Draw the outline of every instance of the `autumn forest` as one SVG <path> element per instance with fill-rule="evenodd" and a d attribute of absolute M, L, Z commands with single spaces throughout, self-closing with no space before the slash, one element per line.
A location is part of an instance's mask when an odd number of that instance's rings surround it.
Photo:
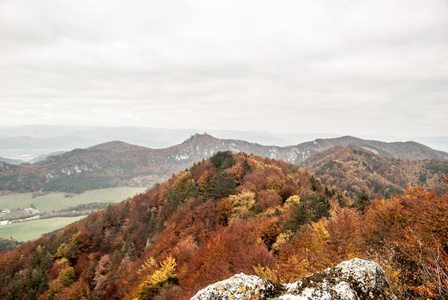
<path fill-rule="evenodd" d="M 292 282 L 351 258 L 357 257 L 377 261 L 387 273 L 393 292 L 400 299 L 447 299 L 448 293 L 448 179 L 443 177 L 442 183 L 433 189 L 422 187 L 409 188 L 403 193 L 381 198 L 369 190 L 347 194 L 338 186 L 292 164 L 242 153 L 218 152 L 210 158 L 197 163 L 144 193 L 95 213 L 50 236 L 31 241 L 0 256 L 0 282 L 2 299 L 189 299 L 199 290 L 214 282 L 228 278 L 237 273 L 254 274 L 278 283 Z"/>

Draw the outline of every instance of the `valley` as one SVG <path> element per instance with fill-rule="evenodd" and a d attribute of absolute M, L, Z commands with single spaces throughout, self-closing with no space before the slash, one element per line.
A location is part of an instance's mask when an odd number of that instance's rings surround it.
<path fill-rule="evenodd" d="M 36 197 L 34 193 L 11 194 L 0 196 L 0 208 L 3 212 L 0 215 L 0 237 L 11 238 L 21 241 L 25 241 L 37 238 L 46 233 L 62 228 L 86 215 L 105 208 L 112 203 L 117 203 L 143 192 L 147 189 L 143 187 L 117 187 L 115 188 L 110 188 L 87 191 L 81 194 L 51 193 L 41 195 Z M 29 209 L 36 211 L 30 214 Z M 28 220 L 25 218 L 33 218 Z"/>
<path fill-rule="evenodd" d="M 61 229 L 68 225 L 85 217 L 85 214 L 80 216 L 72 217 L 59 217 L 48 219 L 42 219 L 12 224 L 0 226 L 0 238 L 12 238 L 20 242 L 24 242 L 38 238 L 45 234 Z"/>
<path fill-rule="evenodd" d="M 35 198 L 32 193 L 11 194 L 0 196 L 0 209 L 9 209 L 34 206 L 39 212 L 46 213 L 74 207 L 78 205 L 90 203 L 116 203 L 140 193 L 144 192 L 147 188 L 143 187 L 118 187 L 114 188 L 110 188 L 93 190 L 87 191 L 81 194 L 53 193 L 44 194 Z"/>

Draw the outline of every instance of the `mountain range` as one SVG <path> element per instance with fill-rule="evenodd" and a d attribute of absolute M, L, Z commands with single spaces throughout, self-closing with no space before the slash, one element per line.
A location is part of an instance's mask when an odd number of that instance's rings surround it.
<path fill-rule="evenodd" d="M 174 129 L 135 127 L 108 127 L 76 126 L 64 126 L 35 125 L 27 126 L 0 127 L 0 156 L 22 160 L 28 162 L 40 155 L 45 155 L 59 151 L 69 151 L 75 148 L 87 148 L 99 144 L 111 141 L 118 140 L 131 144 L 152 148 L 164 148 L 181 143 L 187 137 L 197 132 L 203 132 L 203 130 L 193 129 Z M 284 133 L 256 132 L 244 131 L 213 130 L 211 134 L 225 139 L 229 138 L 252 141 L 262 144 L 285 146 L 320 138 L 336 137 L 338 135 L 320 133 L 316 134 Z M 436 141 L 442 144 L 441 150 L 445 150 L 445 146 L 448 142 L 436 137 Z"/>
<path fill-rule="evenodd" d="M 445 171 L 448 153 L 435 150 L 415 142 L 399 142 L 389 143 L 371 140 L 365 140 L 349 136 L 326 139 L 318 139 L 293 146 L 265 146 L 240 140 L 226 139 L 218 139 L 205 133 L 193 135 L 182 143 L 174 146 L 162 149 L 154 149 L 133 145 L 118 141 L 108 142 L 84 149 L 77 149 L 49 157 L 45 160 L 34 164 L 13 165 L 6 163 L 0 163 L 0 190 L 16 192 L 52 191 L 81 192 L 85 190 L 116 186 L 149 186 L 167 179 L 172 175 L 220 151 L 243 152 L 274 159 L 305 167 L 319 176 L 323 174 L 322 169 L 328 168 L 329 163 L 342 169 L 341 164 L 347 165 L 344 169 L 358 167 L 362 168 L 344 174 L 353 180 L 345 180 L 345 186 L 349 187 L 353 193 L 382 184 L 383 188 L 375 190 L 379 195 L 384 196 L 391 192 L 401 191 L 408 185 L 426 184 L 432 186 Z M 364 161 L 353 162 L 354 151 L 361 151 Z M 330 184 L 340 183 L 341 179 L 327 178 L 321 177 Z M 337 165 L 327 160 L 332 157 L 331 161 L 338 161 Z M 389 170 L 385 171 L 383 166 L 388 166 Z M 324 173 L 333 174 L 338 171 Z M 403 162 L 411 160 L 415 162 Z"/>
<path fill-rule="evenodd" d="M 86 148 L 103 143 L 116 140 L 123 141 L 127 143 L 156 149 L 165 148 L 181 143 L 189 136 L 198 132 L 205 132 L 201 129 L 187 128 L 177 129 L 134 127 L 99 127 L 76 125 L 77 126 L 35 125 L 31 126 L 18 126 L 0 127 L 0 156 L 30 162 L 39 155 L 45 155 L 59 151 L 69 151 L 75 148 Z M 210 135 L 224 139 L 234 139 L 254 142 L 264 145 L 272 145 L 283 146 L 295 145 L 320 138 L 335 138 L 342 135 L 331 133 L 300 133 L 253 131 L 215 130 L 206 130 Z M 404 137 L 363 135 L 358 137 L 365 139 L 389 142 L 411 140 L 421 143 L 435 149 L 448 152 L 448 136 L 419 137 L 415 136 Z"/>

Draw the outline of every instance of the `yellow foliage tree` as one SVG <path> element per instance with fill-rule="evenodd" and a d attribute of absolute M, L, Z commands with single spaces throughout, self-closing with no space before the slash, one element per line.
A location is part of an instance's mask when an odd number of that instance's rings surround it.
<path fill-rule="evenodd" d="M 200 177 L 199 178 L 197 182 L 199 187 L 199 190 L 201 194 L 204 194 L 206 190 L 207 184 L 209 181 L 210 177 L 208 173 L 208 171 L 204 171 Z"/>
<path fill-rule="evenodd" d="M 286 230 L 285 232 L 281 232 L 277 237 L 276 242 L 272 245 L 271 249 L 275 251 L 279 251 L 281 245 L 286 243 L 290 241 L 294 234 L 291 230 Z"/>
<path fill-rule="evenodd" d="M 56 296 L 58 294 L 65 288 L 69 286 L 73 283 L 74 283 L 76 278 L 75 273 L 75 271 L 73 267 L 68 266 L 64 268 L 60 271 L 60 272 L 57 279 L 52 280 L 49 284 L 49 288 L 48 295 L 47 299 L 54 299 Z"/>
<path fill-rule="evenodd" d="M 181 173 L 173 184 L 172 186 L 172 190 L 176 193 L 180 193 L 184 191 L 186 187 L 187 183 L 191 178 L 192 180 L 192 175 L 190 171 L 186 171 L 182 173 Z"/>
<path fill-rule="evenodd" d="M 147 275 L 143 282 L 138 286 L 137 297 L 133 298 L 142 300 L 151 299 L 156 295 L 163 289 L 169 286 L 173 282 L 177 281 L 176 266 L 176 262 L 174 258 L 169 257 L 160 264 L 160 268 L 157 269 L 153 272 Z M 144 272 L 148 270 L 154 269 L 157 264 L 153 258 L 149 258 L 144 264 L 138 272 Z"/>
<path fill-rule="evenodd" d="M 75 275 L 75 271 L 73 267 L 69 267 L 62 269 L 59 274 L 58 278 L 64 287 L 68 287 L 69 286 L 74 282 L 76 277 Z"/>
<path fill-rule="evenodd" d="M 255 193 L 249 191 L 245 191 L 237 195 L 230 195 L 229 198 L 232 204 L 233 208 L 233 215 L 242 215 L 247 214 L 252 207 L 256 204 L 255 195 Z"/>
<path fill-rule="evenodd" d="M 154 271 L 154 270 L 157 266 L 157 263 L 153 257 L 149 257 L 151 258 L 146 259 L 142 266 L 141 265 L 140 269 L 136 272 L 141 275 L 144 274 Z"/>
<path fill-rule="evenodd" d="M 322 219 L 317 222 L 311 225 L 314 233 L 314 238 L 312 239 L 312 243 L 310 246 L 311 250 L 317 253 L 322 251 L 324 247 L 326 241 L 330 236 L 326 228 L 325 228 L 327 220 L 326 219 Z"/>
<path fill-rule="evenodd" d="M 300 202 L 300 196 L 296 195 L 292 195 L 294 196 L 291 196 L 286 200 L 284 205 L 284 209 L 287 210 L 294 204 L 297 204 L 297 206 Z"/>
<path fill-rule="evenodd" d="M 56 256 L 61 258 L 65 258 L 69 260 L 73 260 L 77 258 L 78 254 L 78 239 L 80 235 L 80 231 L 79 233 L 74 234 L 68 242 L 64 243 L 61 244 L 58 248 L 56 254 Z"/>

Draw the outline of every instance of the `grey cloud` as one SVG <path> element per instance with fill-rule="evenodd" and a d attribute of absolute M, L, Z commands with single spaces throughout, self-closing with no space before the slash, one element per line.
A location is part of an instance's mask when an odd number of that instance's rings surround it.
<path fill-rule="evenodd" d="M 377 135 L 393 129 L 395 135 L 407 135 L 411 129 L 421 136 L 443 134 L 448 122 L 439 112 L 447 110 L 448 62 L 446 53 L 448 49 L 448 4 L 444 1 L 398 1 L 394 2 L 366 1 L 284 1 L 275 4 L 267 1 L 80 1 L 17 1 L 0 1 L 0 86 L 1 108 L 7 112 L 0 122 L 17 125 L 39 123 L 134 125 L 140 126 L 264 130 L 329 132 L 354 135 L 363 132 Z"/>

